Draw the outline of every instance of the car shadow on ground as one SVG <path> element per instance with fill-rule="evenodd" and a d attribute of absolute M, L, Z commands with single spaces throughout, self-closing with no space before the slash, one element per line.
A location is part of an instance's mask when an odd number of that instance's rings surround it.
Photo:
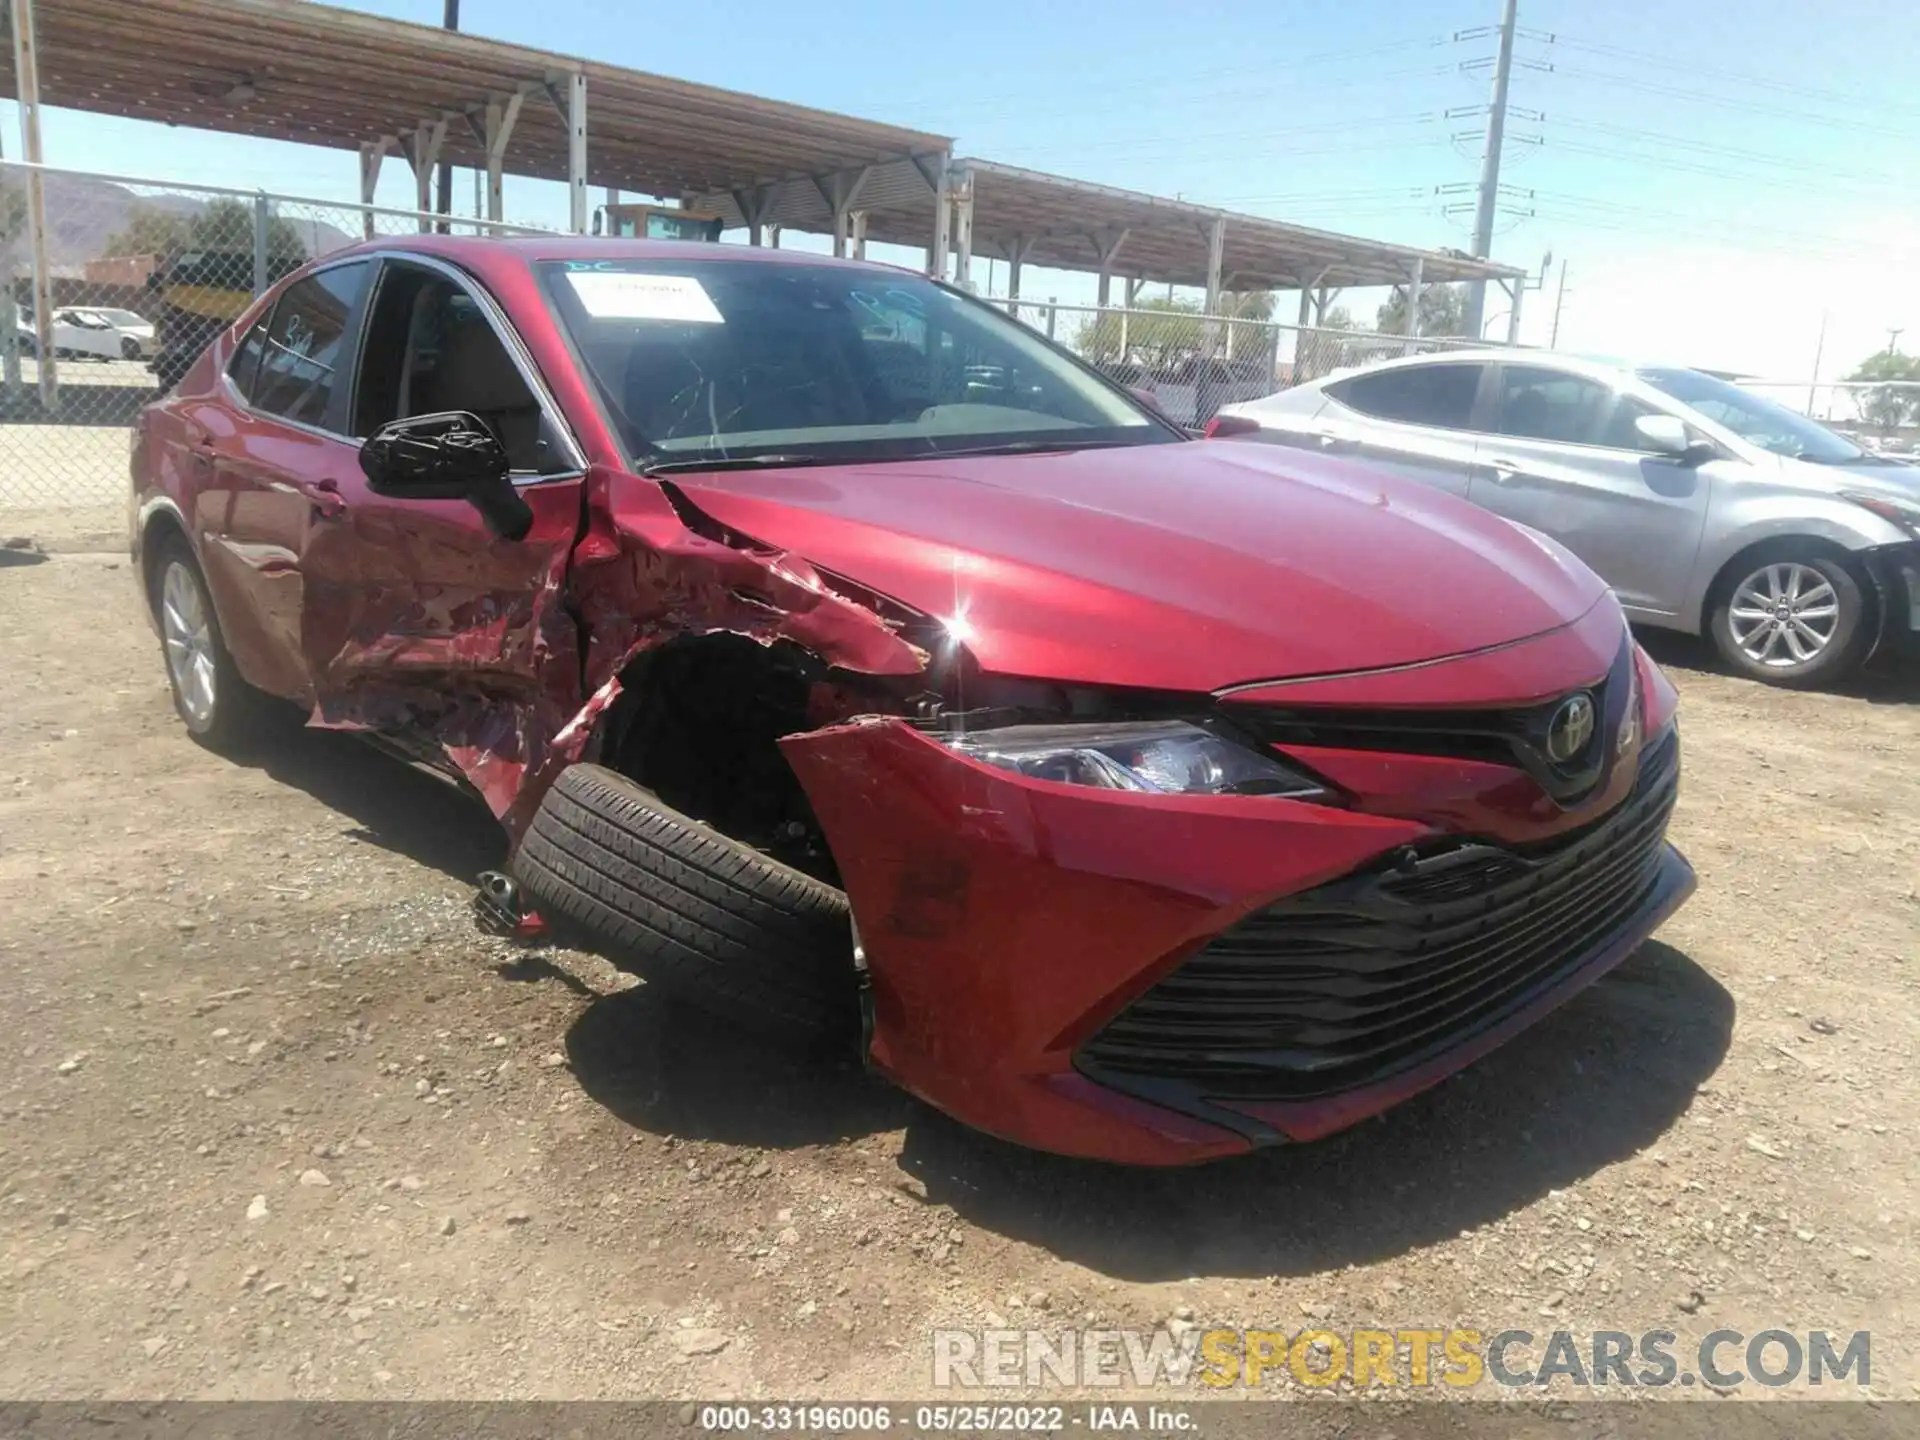
<path fill-rule="evenodd" d="M 344 732 L 303 729 L 291 715 L 285 727 L 261 741 L 240 763 L 253 765 L 281 783 L 296 787 L 356 824 L 351 837 L 407 857 L 464 881 L 473 882 L 481 871 L 501 866 L 506 854 L 505 832 L 476 795 L 426 773 Z"/>
<path fill-rule="evenodd" d="M 602 997 L 583 1011 L 565 1038 L 570 1066 L 590 1097 L 626 1124 L 654 1134 L 769 1149 L 787 1149 L 826 1144 L 900 1128 L 929 1113 L 903 1093 L 865 1072 L 853 1056 L 810 1054 L 792 1047 L 757 1042 L 737 1028 L 645 984 Z"/>
<path fill-rule="evenodd" d="M 1685 954 L 1655 941 L 1569 1005 L 1456 1078 L 1378 1119 L 1328 1141 L 1180 1170 L 1130 1169 L 1030 1152 L 969 1130 L 847 1065 L 833 1067 L 752 1043 L 643 987 L 603 998 L 584 1011 L 567 1039 L 573 1068 L 587 1092 L 622 1121 L 652 1133 L 771 1148 L 812 1145 L 905 1127 L 901 1166 L 926 1184 L 928 1198 L 975 1224 L 1116 1278 L 1154 1282 L 1198 1275 L 1264 1276 L 1314 1273 L 1398 1255 L 1492 1221 L 1654 1144 L 1672 1126 L 1727 1053 L 1735 1013 L 1731 995 Z"/>

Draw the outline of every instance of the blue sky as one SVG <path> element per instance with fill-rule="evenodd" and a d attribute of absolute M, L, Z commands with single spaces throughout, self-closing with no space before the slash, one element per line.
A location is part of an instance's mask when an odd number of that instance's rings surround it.
<path fill-rule="evenodd" d="M 465 30 L 957 135 L 961 152 L 1406 243 L 1466 246 L 1471 195 L 1433 193 L 1476 179 L 1480 115 L 1444 113 L 1486 103 L 1486 71 L 1459 68 L 1492 55 L 1493 40 L 1451 38 L 1497 20 L 1496 0 L 1303 0 L 1287 5 L 1113 1 L 1089 7 L 978 0 L 963 9 L 850 0 L 828 7 L 745 0 L 659 9 L 571 0 L 463 0 Z M 1519 190 L 1494 242 L 1496 256 L 1534 266 L 1548 249 L 1571 263 L 1561 345 L 1676 358 L 1797 378 L 1809 375 L 1823 311 L 1828 317 L 1826 376 L 1836 374 L 1920 312 L 1920 6 L 1893 0 L 1755 4 L 1750 0 L 1523 0 L 1514 104 L 1546 118 L 1512 120 L 1505 181 Z M 351 197 L 355 160 L 337 153 L 53 111 L 44 132 L 50 162 L 176 179 Z M 508 180 L 509 215 L 560 216 L 558 187 Z M 355 9 L 437 23 L 441 0 L 360 0 Z M 1528 297 L 1525 339 L 1545 342 L 1553 304 L 1553 287 Z M 1091 288 L 1082 277 L 1050 277 L 1025 288 L 1077 299 Z M 380 198 L 409 204 L 405 166 L 390 161 Z M 1379 296 L 1352 295 L 1354 313 L 1368 317 Z M 8 152 L 19 153 L 8 104 Z"/>

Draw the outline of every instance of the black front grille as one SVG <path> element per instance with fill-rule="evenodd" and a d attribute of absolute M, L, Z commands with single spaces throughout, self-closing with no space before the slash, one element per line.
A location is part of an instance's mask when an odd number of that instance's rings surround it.
<path fill-rule="evenodd" d="M 1221 713 L 1258 740 L 1280 748 L 1302 746 L 1440 756 L 1520 767 L 1563 807 L 1577 804 L 1606 782 L 1609 740 L 1638 700 L 1631 641 L 1623 643 L 1607 673 L 1593 681 L 1584 691 L 1597 710 L 1597 722 L 1582 753 L 1557 761 L 1548 756 L 1548 732 L 1566 694 L 1535 705 L 1503 709 L 1361 709 L 1330 707 L 1222 704 Z"/>
<path fill-rule="evenodd" d="M 1589 955 L 1646 903 L 1658 882 L 1664 832 L 1678 788 L 1679 746 L 1671 730 L 1643 752 L 1631 797 L 1599 822 L 1540 845 L 1512 849 L 1461 841 L 1398 856 L 1389 867 L 1363 872 L 1281 901 L 1225 931 L 1120 1013 L 1079 1050 L 1076 1062 L 1094 1079 L 1145 1092 L 1175 1090 L 1220 1100 L 1301 1099 L 1348 1090 L 1403 1070 L 1497 1022 Z"/>

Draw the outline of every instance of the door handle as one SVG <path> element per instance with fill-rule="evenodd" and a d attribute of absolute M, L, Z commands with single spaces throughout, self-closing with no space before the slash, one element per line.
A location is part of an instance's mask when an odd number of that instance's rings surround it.
<path fill-rule="evenodd" d="M 344 498 L 339 494 L 337 482 L 327 478 L 312 481 L 298 480 L 293 481 L 293 488 L 309 500 L 317 514 L 324 519 L 333 519 L 344 513 L 346 506 Z"/>
<path fill-rule="evenodd" d="M 1325 433 L 1321 433 L 1318 437 L 1319 448 L 1326 453 L 1346 453 L 1356 448 L 1357 442 L 1347 436 Z"/>
<path fill-rule="evenodd" d="M 1502 484 L 1511 483 L 1524 469 L 1518 461 L 1501 457 L 1492 457 L 1482 463 L 1483 468 L 1490 470 L 1496 482 Z"/>

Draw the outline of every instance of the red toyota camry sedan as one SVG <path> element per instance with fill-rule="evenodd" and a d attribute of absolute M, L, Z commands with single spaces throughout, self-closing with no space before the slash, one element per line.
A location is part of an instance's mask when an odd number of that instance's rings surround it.
<path fill-rule="evenodd" d="M 1672 688 L 1635 644 L 1607 587 L 1555 543 L 1452 498 L 1352 463 L 1189 435 L 1032 331 L 962 293 L 889 267 L 720 245 L 420 237 L 332 254 L 275 286 L 140 421 L 133 456 L 133 544 L 181 720 L 205 744 L 240 746 L 293 700 L 320 726 L 354 729 L 471 784 L 512 836 L 511 874 L 488 878 L 495 910 L 545 920 L 746 1027 L 844 1036 L 883 1074 L 967 1123 L 1030 1146 L 1139 1164 L 1187 1163 L 1330 1134 L 1437 1082 L 1529 1025 L 1630 954 L 1691 892 L 1692 871 L 1663 838 L 1680 774 Z"/>

